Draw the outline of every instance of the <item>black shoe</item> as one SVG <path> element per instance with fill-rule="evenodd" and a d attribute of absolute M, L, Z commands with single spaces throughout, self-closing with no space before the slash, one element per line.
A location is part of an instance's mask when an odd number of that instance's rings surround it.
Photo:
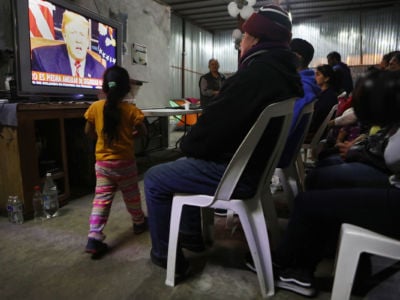
<path fill-rule="evenodd" d="M 220 209 L 216 208 L 215 210 L 214 208 L 214 214 L 218 216 L 225 217 L 227 216 L 227 210 L 225 209 Z"/>
<path fill-rule="evenodd" d="M 97 259 L 103 256 L 108 250 L 108 246 L 107 244 L 93 238 L 88 238 L 88 241 L 85 250 L 86 253 L 92 254 L 92 258 L 95 259 Z"/>
<path fill-rule="evenodd" d="M 182 280 L 190 275 L 190 266 L 186 259 L 185 259 L 183 255 L 177 255 L 176 262 L 175 275 L 175 279 L 178 280 Z M 160 258 L 154 255 L 152 251 L 151 250 L 150 255 L 152 263 L 164 269 L 167 269 L 167 258 Z"/>
<path fill-rule="evenodd" d="M 303 269 L 282 268 L 274 274 L 275 280 L 275 286 L 285 290 L 291 291 L 304 296 L 311 297 L 315 296 L 317 292 L 315 288 L 314 283 L 313 276 L 310 271 Z"/>
<path fill-rule="evenodd" d="M 179 233 L 179 244 L 181 247 L 193 252 L 199 253 L 205 251 L 206 249 L 203 239 L 201 234 L 187 234 Z"/>
<path fill-rule="evenodd" d="M 140 234 L 144 232 L 148 229 L 148 218 L 146 217 L 144 217 L 144 222 L 140 224 L 135 224 L 134 222 L 133 226 L 133 230 L 134 234 Z"/>

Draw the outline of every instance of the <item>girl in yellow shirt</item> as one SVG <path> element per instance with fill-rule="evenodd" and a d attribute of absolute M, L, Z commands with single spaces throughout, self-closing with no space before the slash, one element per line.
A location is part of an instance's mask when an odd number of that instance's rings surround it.
<path fill-rule="evenodd" d="M 107 244 L 103 242 L 105 238 L 103 230 L 107 222 L 115 192 L 120 189 L 127 209 L 132 218 L 134 234 L 143 233 L 147 228 L 147 220 L 141 208 L 141 199 L 137 181 L 137 169 L 134 151 L 134 136 L 144 129 L 143 121 L 144 117 L 143 112 L 134 105 L 123 100 L 130 91 L 130 80 L 128 72 L 123 68 L 118 66 L 114 66 L 107 69 L 103 76 L 103 90 L 107 99 L 97 101 L 90 105 L 84 115 L 86 119 L 85 134 L 96 139 L 95 157 L 96 185 L 91 215 L 89 219 L 90 228 L 88 236 L 88 241 L 85 251 L 95 256 L 100 256 L 108 250 Z"/>

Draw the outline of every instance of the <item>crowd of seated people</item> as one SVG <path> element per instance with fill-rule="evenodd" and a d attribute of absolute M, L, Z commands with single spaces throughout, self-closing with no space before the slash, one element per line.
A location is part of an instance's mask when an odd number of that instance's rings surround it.
<path fill-rule="evenodd" d="M 400 164 L 400 71 L 380 71 L 370 72 L 357 83 L 353 95 L 353 108 L 358 120 L 363 123 L 379 126 L 378 131 L 366 136 L 362 142 L 339 149 L 335 162 L 331 160 L 329 164 L 322 164 L 309 172 L 306 178 L 306 192 L 300 193 L 295 200 L 295 206 L 290 218 L 283 240 L 273 257 L 275 270 L 275 282 L 278 287 L 307 296 L 314 296 L 317 291 L 314 281 L 314 273 L 318 264 L 326 254 L 334 254 L 342 222 L 350 223 L 396 238 L 400 237 Z"/>

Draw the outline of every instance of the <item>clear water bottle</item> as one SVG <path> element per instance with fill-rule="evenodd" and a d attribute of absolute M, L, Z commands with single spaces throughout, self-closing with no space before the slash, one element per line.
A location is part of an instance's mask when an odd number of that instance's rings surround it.
<path fill-rule="evenodd" d="M 13 208 L 13 196 L 9 196 L 7 202 L 7 207 L 6 205 L 8 216 L 8 218 L 9 222 L 13 223 L 13 214 L 12 216 Z"/>
<path fill-rule="evenodd" d="M 23 209 L 23 204 L 21 200 L 20 200 L 18 196 L 13 196 L 12 205 L 12 217 L 13 223 L 20 224 L 21 224 L 24 222 Z"/>
<path fill-rule="evenodd" d="M 58 192 L 56 184 L 55 184 L 51 173 L 47 173 L 45 183 L 43 189 L 43 208 L 45 215 L 46 218 L 50 218 L 54 217 L 58 215 L 59 206 L 58 199 Z"/>
<path fill-rule="evenodd" d="M 34 220 L 36 221 L 40 221 L 44 219 L 45 218 L 44 214 L 43 205 L 43 196 L 40 189 L 40 185 L 39 187 L 38 185 L 34 187 L 34 195 L 33 193 L 32 203 L 34 211 Z"/>

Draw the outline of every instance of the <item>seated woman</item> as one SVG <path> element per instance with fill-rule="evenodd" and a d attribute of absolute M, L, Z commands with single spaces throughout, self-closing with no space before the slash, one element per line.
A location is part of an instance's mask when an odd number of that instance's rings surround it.
<path fill-rule="evenodd" d="M 308 135 L 306 139 L 307 141 L 311 140 L 316 131 L 317 131 L 330 111 L 334 105 L 338 103 L 337 94 L 336 82 L 336 78 L 333 69 L 330 65 L 321 65 L 316 68 L 315 77 L 317 84 L 321 89 L 321 93 L 317 96 L 317 100 L 314 106 L 314 112 L 312 120 L 310 126 Z"/>
<path fill-rule="evenodd" d="M 294 210 L 283 239 L 273 259 L 276 267 L 274 271 L 277 287 L 288 290 L 307 296 L 312 296 L 316 294 L 313 274 L 318 264 L 323 257 L 326 248 L 330 246 L 335 249 L 331 242 L 337 243 L 341 225 L 345 222 L 360 226 L 396 238 L 400 237 L 400 108 L 400 72 L 383 72 L 368 75 L 356 89 L 354 96 L 356 102 L 354 106 L 358 118 L 362 120 L 368 120 L 376 124 L 381 124 L 390 129 L 385 136 L 383 145 L 387 146 L 380 149 L 390 175 L 385 174 L 387 184 L 378 187 L 374 186 L 355 187 L 347 186 L 343 187 L 339 185 L 330 189 L 319 189 L 317 184 L 314 190 L 301 193 L 296 197 Z M 329 176 L 329 171 L 319 173 L 320 177 Z M 373 172 L 373 168 L 363 170 L 364 173 Z M 354 181 L 359 180 L 355 176 Z"/>

